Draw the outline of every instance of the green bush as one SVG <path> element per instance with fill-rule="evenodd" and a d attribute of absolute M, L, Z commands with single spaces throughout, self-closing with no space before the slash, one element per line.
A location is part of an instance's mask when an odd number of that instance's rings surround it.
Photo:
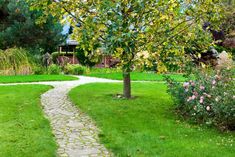
<path fill-rule="evenodd" d="M 92 67 L 96 65 L 96 64 L 100 62 L 100 58 L 98 57 L 99 58 L 95 57 L 91 57 L 87 56 L 83 50 L 82 49 L 78 49 L 76 55 L 79 61 L 79 63 L 83 65 L 84 66 Z"/>
<path fill-rule="evenodd" d="M 86 67 L 76 64 L 77 65 L 73 64 L 75 65 L 71 64 L 69 64 L 65 66 L 64 71 L 65 74 L 77 75 L 81 75 L 86 73 L 88 70 Z"/>
<path fill-rule="evenodd" d="M 47 74 L 47 72 L 46 68 L 38 65 L 37 67 L 36 65 L 33 69 L 34 74 L 36 75 L 40 75 Z"/>
<path fill-rule="evenodd" d="M 176 105 L 176 108 L 179 114 L 186 118 L 191 120 L 194 122 L 202 124 L 213 125 L 217 127 L 222 130 L 228 129 L 235 130 L 235 82 L 233 77 L 235 77 L 234 70 L 223 69 L 223 70 L 218 71 L 204 72 L 206 71 L 201 72 L 197 71 L 194 78 L 182 84 L 173 80 L 169 78 L 166 79 L 168 83 L 168 90 L 170 94 L 171 94 Z"/>
<path fill-rule="evenodd" d="M 56 75 L 61 74 L 62 71 L 60 66 L 56 65 L 57 64 L 53 64 L 49 66 L 47 70 L 48 72 L 48 74 Z"/>

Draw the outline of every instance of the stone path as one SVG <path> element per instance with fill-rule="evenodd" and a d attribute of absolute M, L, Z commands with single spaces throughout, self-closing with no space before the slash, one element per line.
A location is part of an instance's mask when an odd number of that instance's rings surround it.
<path fill-rule="evenodd" d="M 58 156 L 63 157 L 108 157 L 112 155 L 103 145 L 99 143 L 98 136 L 99 131 L 95 125 L 92 121 L 87 115 L 83 113 L 69 101 L 67 95 L 70 90 L 75 87 L 84 84 L 98 82 L 118 82 L 112 80 L 93 78 L 89 77 L 79 76 L 80 80 L 76 81 L 52 82 L 25 83 L 23 84 L 38 84 L 51 85 L 55 87 L 41 96 L 41 100 L 43 107 L 44 112 L 50 121 L 55 137 L 59 147 L 57 152 Z M 23 83 L 16 83 L 14 84 L 6 84 L 9 85 L 17 85 Z"/>

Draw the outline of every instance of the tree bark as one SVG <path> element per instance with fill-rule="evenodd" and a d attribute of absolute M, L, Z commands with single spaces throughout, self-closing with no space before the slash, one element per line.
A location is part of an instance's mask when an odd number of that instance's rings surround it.
<path fill-rule="evenodd" d="M 131 97 L 131 83 L 130 72 L 125 72 L 124 70 L 123 75 L 123 94 L 125 98 L 130 99 Z"/>

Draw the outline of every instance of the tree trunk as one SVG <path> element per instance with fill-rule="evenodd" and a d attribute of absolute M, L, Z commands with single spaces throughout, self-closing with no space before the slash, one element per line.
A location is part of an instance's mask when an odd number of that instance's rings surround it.
<path fill-rule="evenodd" d="M 123 94 L 125 98 L 130 99 L 131 97 L 131 83 L 130 72 L 125 72 L 124 70 L 123 75 Z"/>

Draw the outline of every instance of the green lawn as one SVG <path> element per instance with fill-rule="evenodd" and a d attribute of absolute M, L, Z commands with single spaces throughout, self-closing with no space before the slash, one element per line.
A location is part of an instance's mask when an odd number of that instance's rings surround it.
<path fill-rule="evenodd" d="M 151 73 L 141 72 L 132 72 L 131 75 L 131 79 L 134 81 L 161 81 L 165 80 L 162 78 L 164 78 L 162 74 Z M 123 78 L 122 73 L 120 72 L 103 73 L 92 73 L 86 75 L 88 76 L 102 78 L 104 78 L 116 80 L 122 80 Z M 181 82 L 184 81 L 185 81 L 185 79 L 182 74 L 170 74 L 171 77 L 176 80 Z"/>
<path fill-rule="evenodd" d="M 72 76 L 60 75 L 18 75 L 16 76 L 0 76 L 0 83 L 15 83 L 28 82 L 32 82 L 49 81 L 65 81 L 74 80 L 78 80 L 78 78 Z"/>
<path fill-rule="evenodd" d="M 100 138 L 102 143 L 117 156 L 124 157 L 128 156 L 139 157 L 235 157 L 235 133 L 223 133 L 211 128 L 201 127 L 184 122 L 178 119 L 176 115 L 172 112 L 173 105 L 169 96 L 166 92 L 166 87 L 164 84 L 151 82 L 153 83 L 133 83 L 133 93 L 136 98 L 131 100 L 117 99 L 112 95 L 122 92 L 122 84 L 89 84 L 78 87 L 72 90 L 69 95 L 72 101 L 83 111 L 91 116 L 101 130 Z"/>
<path fill-rule="evenodd" d="M 0 157 L 52 157 L 56 156 L 56 149 L 57 147 L 53 136 L 51 130 L 48 120 L 44 118 L 40 104 L 40 95 L 52 87 L 40 85 L 25 85 L 23 86 L 0 86 Z"/>

